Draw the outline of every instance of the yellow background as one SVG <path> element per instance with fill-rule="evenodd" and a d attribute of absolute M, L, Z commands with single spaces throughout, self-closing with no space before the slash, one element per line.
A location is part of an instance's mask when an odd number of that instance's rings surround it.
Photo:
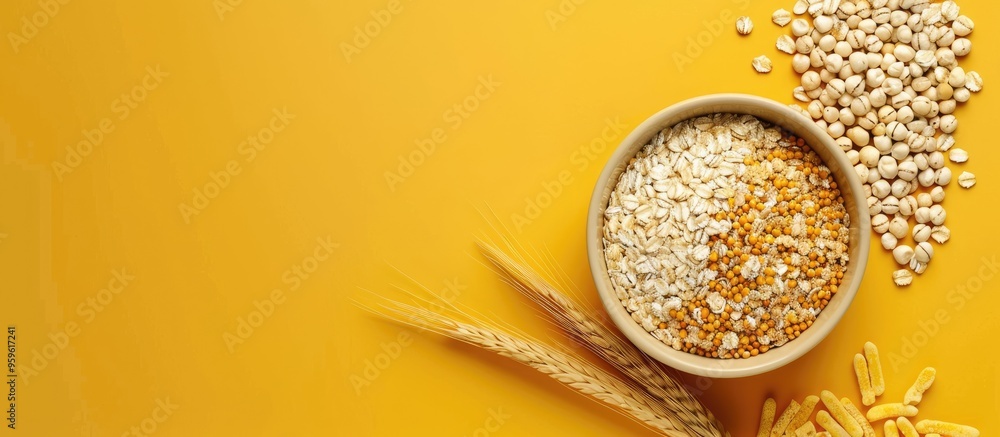
<path fill-rule="evenodd" d="M 482 435 L 493 410 L 510 416 L 491 435 L 639 435 L 649 432 L 528 369 L 433 335 L 419 334 L 368 384 L 357 386 L 356 379 L 404 329 L 364 314 L 354 303 L 424 285 L 436 292 L 457 280 L 457 302 L 546 340 L 560 337 L 535 309 L 486 269 L 472 242 L 500 222 L 524 244 L 547 249 L 590 304 L 598 303 L 586 263 L 583 220 L 593 185 L 612 148 L 580 158 L 610 119 L 627 126 L 613 144 L 653 112 L 686 98 L 717 92 L 744 92 L 789 102 L 796 77 L 772 44 L 782 30 L 769 23 L 770 12 L 794 1 L 592 1 L 559 11 L 560 1 L 525 2 L 401 1 L 370 43 L 347 56 L 344 49 L 389 1 L 288 2 L 187 0 L 167 2 L 71 1 L 60 8 L 26 43 L 0 47 L 0 177 L 1 325 L 17 325 L 19 365 L 25 366 L 71 322 L 80 330 L 46 367 L 18 384 L 18 431 L 2 430 L 0 435 L 57 436 L 118 436 L 150 417 L 160 399 L 179 407 L 156 428 L 156 435 Z M 923 366 L 936 366 L 939 379 L 921 404 L 920 416 L 975 424 L 987 435 L 1000 434 L 995 280 L 969 300 L 956 293 L 1000 247 L 994 219 L 999 153 L 995 144 L 1000 30 L 989 21 L 997 7 L 987 0 L 961 0 L 962 11 L 977 21 L 973 52 L 961 65 L 984 76 L 987 88 L 959 110 L 958 144 L 970 152 L 970 163 L 954 167 L 979 173 L 975 189 L 947 188 L 951 242 L 937 248 L 932 266 L 907 289 L 891 285 L 892 257 L 875 247 L 863 288 L 840 326 L 816 349 L 790 366 L 758 377 L 710 382 L 703 400 L 739 436 L 751 434 L 766 395 L 785 403 L 825 389 L 859 399 L 850 361 L 868 339 L 901 358 L 895 367 L 887 362 L 887 401 L 899 399 Z M 283 303 L 243 342 L 230 349 L 224 339 L 275 289 L 284 290 Z M 115 127 L 76 168 L 58 178 L 53 166 L 107 118 Z M 8 39 L 43 8 L 36 0 L 9 0 L 0 5 L 0 29 Z M 233 160 L 240 170 L 188 224 L 180 209 Z M 136 276 L 89 324 L 78 306 L 99 295 L 117 269 Z M 315 252 L 320 237 L 339 245 L 295 291 L 283 275 Z M 391 186 L 386 179 L 437 128 L 445 138 L 406 179 Z M 274 109 L 295 115 L 250 162 L 239 144 L 271 124 Z M 519 230 L 511 220 L 563 173 L 562 192 Z M 459 125 L 448 110 L 474 96 L 481 77 L 500 83 Z M 115 99 L 132 91 L 149 93 L 123 120 Z M 749 61 L 758 54 L 769 54 L 777 65 L 769 76 L 754 74 Z M 737 15 L 751 15 L 757 27 L 749 37 L 738 37 L 731 24 Z M 950 320 L 927 337 L 919 324 L 941 310 Z M 149 90 L 136 88 L 157 65 L 167 76 Z M 691 56 L 680 69 L 676 55 Z"/>

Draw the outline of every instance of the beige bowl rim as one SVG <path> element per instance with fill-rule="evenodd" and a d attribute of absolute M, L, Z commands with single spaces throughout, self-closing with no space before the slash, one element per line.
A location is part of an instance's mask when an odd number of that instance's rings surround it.
<path fill-rule="evenodd" d="M 826 338 L 846 312 L 860 286 L 867 262 L 870 239 L 870 220 L 862 190 L 862 183 L 844 154 L 829 135 L 811 120 L 784 104 L 760 97 L 743 94 L 714 94 L 686 100 L 663 109 L 649 118 L 632 131 L 619 145 L 601 173 L 592 196 L 587 219 L 587 246 L 590 268 L 603 305 L 620 331 L 641 350 L 653 358 L 673 368 L 696 375 L 717 378 L 735 378 L 761 374 L 781 367 L 801 357 Z M 603 213 L 611 192 L 627 162 L 659 131 L 686 119 L 718 112 L 750 114 L 785 128 L 807 141 L 830 169 L 839 186 L 851 219 L 849 251 L 850 258 L 843 283 L 839 287 L 837 293 L 810 327 L 799 337 L 782 346 L 748 359 L 724 359 L 708 358 L 673 349 L 652 336 L 634 321 L 614 293 L 608 274 L 603 252 Z"/>

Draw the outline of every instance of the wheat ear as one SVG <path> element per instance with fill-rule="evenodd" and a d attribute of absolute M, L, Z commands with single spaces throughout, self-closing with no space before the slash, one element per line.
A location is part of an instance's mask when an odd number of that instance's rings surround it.
<path fill-rule="evenodd" d="M 379 315 L 401 323 L 440 334 L 493 352 L 533 368 L 555 379 L 580 393 L 602 402 L 611 409 L 634 419 L 652 429 L 670 437 L 689 436 L 687 432 L 678 429 L 675 423 L 654 413 L 656 400 L 643 391 L 599 368 L 542 343 L 521 339 L 498 330 L 457 321 L 443 315 L 421 308 L 397 302 L 391 302 L 382 306 L 385 312 L 375 311 Z"/>
<path fill-rule="evenodd" d="M 677 418 L 684 430 L 698 436 L 721 436 L 726 435 L 721 425 L 710 411 L 676 380 L 666 373 L 661 366 L 599 322 L 592 312 L 580 308 L 569 298 L 560 292 L 534 271 L 497 248 L 484 242 L 478 242 L 479 247 L 488 260 L 501 270 L 508 283 L 550 313 L 557 323 L 565 332 L 643 387 L 650 394 L 662 402 L 662 409 L 668 417 Z"/>

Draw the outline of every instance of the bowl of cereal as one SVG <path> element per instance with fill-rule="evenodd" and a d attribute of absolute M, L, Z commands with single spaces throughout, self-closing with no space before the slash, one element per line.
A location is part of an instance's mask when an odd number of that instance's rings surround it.
<path fill-rule="evenodd" d="M 764 98 L 735 94 L 717 94 L 684 101 L 658 112 L 635 129 L 617 148 L 598 180 L 588 213 L 587 244 L 590 267 L 604 306 L 621 332 L 646 354 L 674 368 L 697 375 L 728 378 L 755 375 L 779 368 L 804 355 L 825 338 L 846 312 L 859 287 L 865 269 L 870 241 L 870 220 L 861 182 L 845 155 L 829 135 L 793 108 Z"/>

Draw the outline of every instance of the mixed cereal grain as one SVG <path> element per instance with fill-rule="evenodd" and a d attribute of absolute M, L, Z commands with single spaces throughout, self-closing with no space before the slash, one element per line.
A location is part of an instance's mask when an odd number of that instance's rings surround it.
<path fill-rule="evenodd" d="M 629 163 L 617 182 L 605 211 L 604 252 L 615 294 L 633 317 L 647 332 L 675 349 L 707 357 L 726 358 L 749 358 L 791 341 L 808 328 L 838 290 L 848 262 L 848 217 L 839 188 L 817 154 L 802 140 L 749 115 L 715 114 L 683 121 L 658 133 Z"/>

